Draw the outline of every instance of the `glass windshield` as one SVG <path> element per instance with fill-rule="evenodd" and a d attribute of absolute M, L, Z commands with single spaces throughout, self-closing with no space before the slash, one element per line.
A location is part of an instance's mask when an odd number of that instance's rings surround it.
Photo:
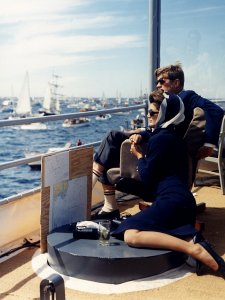
<path fill-rule="evenodd" d="M 220 100 L 225 98 L 224 72 L 225 60 L 225 20 L 224 16 L 225 8 L 225 2 L 222 0 L 217 0 L 213 1 L 209 0 L 188 0 L 184 1 L 176 0 L 161 0 L 161 65 L 166 65 L 171 64 L 177 61 L 181 62 L 185 73 L 185 89 L 190 89 L 194 90 L 198 93 L 207 98 Z"/>

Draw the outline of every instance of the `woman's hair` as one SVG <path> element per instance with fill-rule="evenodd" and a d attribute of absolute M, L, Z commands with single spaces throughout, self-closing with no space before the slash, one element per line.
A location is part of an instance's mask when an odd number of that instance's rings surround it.
<path fill-rule="evenodd" d="M 168 79 L 172 80 L 179 79 L 181 87 L 183 88 L 184 84 L 184 73 L 182 67 L 183 66 L 179 63 L 178 63 L 174 65 L 169 65 L 164 67 L 158 68 L 156 69 L 154 73 L 157 78 L 161 75 L 162 75 L 166 74 L 168 77 Z"/>
<path fill-rule="evenodd" d="M 150 93 L 149 98 L 149 102 L 155 105 L 155 106 L 159 111 L 160 107 L 160 106 L 164 98 L 164 94 L 163 90 L 159 89 L 158 89 L 154 90 L 154 91 Z"/>
<path fill-rule="evenodd" d="M 182 101 L 178 95 L 171 93 L 167 93 L 160 89 L 158 89 L 149 94 L 149 101 L 150 103 L 155 105 L 155 107 L 159 110 L 159 114 L 157 120 L 156 127 L 161 127 L 165 128 L 171 124 L 177 125 L 183 121 L 185 117 L 184 116 L 184 105 Z"/>

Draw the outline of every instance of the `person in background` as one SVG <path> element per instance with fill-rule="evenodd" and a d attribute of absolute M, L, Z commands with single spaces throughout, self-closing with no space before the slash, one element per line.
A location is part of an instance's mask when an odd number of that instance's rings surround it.
<path fill-rule="evenodd" d="M 188 174 L 188 155 L 184 140 L 180 137 L 179 133 L 175 128 L 184 121 L 184 105 L 179 96 L 174 94 L 154 91 L 150 96 L 150 112 L 156 113 L 152 116 L 151 123 L 154 129 L 151 133 L 145 132 L 141 132 L 141 138 L 146 140 L 147 144 L 147 151 L 144 155 L 140 146 L 133 142 L 131 146 L 131 153 L 138 159 L 137 168 L 141 181 L 142 187 L 150 196 L 153 201 L 152 205 L 136 214 L 124 220 L 112 234 L 116 238 L 123 239 L 130 247 L 138 247 L 162 249 L 168 249 L 185 253 L 193 258 L 197 261 L 196 270 L 197 274 L 201 272 L 202 263 L 218 273 L 225 279 L 225 261 L 214 251 L 210 245 L 194 227 L 196 219 L 196 205 L 195 198 L 189 190 L 187 182 Z"/>
<path fill-rule="evenodd" d="M 157 82 L 157 89 L 172 93 L 178 94 L 184 103 L 185 111 L 185 120 L 179 125 L 178 129 L 182 138 L 186 131 L 193 115 L 194 108 L 199 107 L 204 110 L 206 122 L 205 135 L 205 143 L 199 150 L 196 159 L 200 159 L 211 155 L 215 146 L 217 146 L 221 124 L 224 112 L 218 105 L 202 97 L 195 92 L 190 90 L 184 90 L 184 73 L 181 64 L 177 64 L 159 68 L 155 70 L 155 74 Z M 106 175 L 107 171 L 111 168 L 119 167 L 120 163 L 120 149 L 122 142 L 128 138 L 133 139 L 132 135 L 140 132 L 141 129 L 137 129 L 135 132 L 131 131 L 131 132 L 110 131 L 103 139 L 99 148 L 94 157 L 92 183 L 92 187 L 94 187 L 98 179 L 102 184 L 104 195 L 104 205 L 101 210 L 97 212 L 93 218 L 107 218 L 112 219 L 120 216 L 115 196 L 115 187 L 110 184 Z"/>
<path fill-rule="evenodd" d="M 80 139 L 79 138 L 76 144 L 78 146 L 82 145 L 82 143 Z"/>

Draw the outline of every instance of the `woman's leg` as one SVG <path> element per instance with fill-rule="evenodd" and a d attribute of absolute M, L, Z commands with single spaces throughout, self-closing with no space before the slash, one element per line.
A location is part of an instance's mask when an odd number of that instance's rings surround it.
<path fill-rule="evenodd" d="M 199 244 L 195 244 L 192 242 L 183 240 L 173 236 L 166 234 L 158 232 L 146 231 L 141 231 L 130 229 L 125 231 L 124 236 L 124 240 L 129 246 L 136 247 L 156 248 L 167 249 L 184 253 L 190 256 L 206 265 L 215 271 L 217 271 L 219 267 L 217 263 L 209 253 Z"/>

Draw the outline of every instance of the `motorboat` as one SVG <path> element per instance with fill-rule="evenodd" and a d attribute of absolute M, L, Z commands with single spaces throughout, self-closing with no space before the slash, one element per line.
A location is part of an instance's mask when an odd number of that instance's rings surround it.
<path fill-rule="evenodd" d="M 72 144 L 70 143 L 72 142 L 68 142 L 62 147 L 52 147 L 48 148 L 48 149 L 47 153 L 53 153 L 59 151 L 65 150 L 70 148 Z M 26 158 L 28 158 L 39 155 L 43 155 L 45 153 L 42 153 L 34 151 L 25 151 L 24 154 Z M 33 169 L 41 169 L 41 160 L 37 160 L 39 161 L 34 161 L 27 164 Z"/>
<path fill-rule="evenodd" d="M 81 118 L 65 119 L 65 120 L 62 125 L 62 127 L 70 127 L 72 126 L 77 128 L 80 127 L 89 126 L 91 121 L 91 119 L 89 118 L 83 117 L 79 117 Z"/>
<path fill-rule="evenodd" d="M 136 115 L 136 117 L 135 118 L 131 120 L 131 124 L 130 125 L 131 129 L 144 128 L 146 123 L 145 121 L 145 117 L 143 113 Z"/>
<path fill-rule="evenodd" d="M 95 117 L 97 118 L 94 118 L 98 121 L 105 121 L 111 119 L 112 115 L 111 117 L 111 114 L 101 114 Z"/>
<path fill-rule="evenodd" d="M 24 124 L 19 127 L 20 129 L 25 130 L 45 130 L 47 129 L 47 125 L 43 123 L 32 123 L 30 124 Z"/>

